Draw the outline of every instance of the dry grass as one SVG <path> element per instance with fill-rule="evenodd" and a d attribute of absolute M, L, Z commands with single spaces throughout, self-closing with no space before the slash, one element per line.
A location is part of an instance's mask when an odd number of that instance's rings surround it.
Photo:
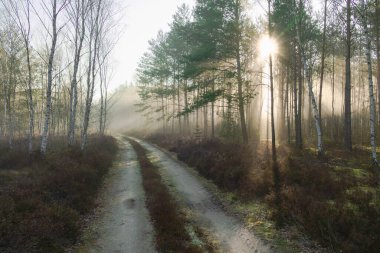
<path fill-rule="evenodd" d="M 112 163 L 113 158 L 117 151 L 116 141 L 110 137 L 91 136 L 87 151 L 82 153 L 78 147 L 68 148 L 58 142 L 55 147 L 52 141 L 53 150 L 44 157 L 34 156 L 29 156 L 25 149 L 16 147 L 12 150 L 5 150 L 0 156 L 0 161 L 8 161 L 7 166 L 0 168 L 0 252 L 63 252 L 66 247 L 75 242 L 78 237 L 80 228 L 80 215 L 85 213 L 93 207 L 94 199 L 103 177 Z"/>
<path fill-rule="evenodd" d="M 299 229 L 318 241 L 322 245 L 335 252 L 377 252 L 380 247 L 380 193 L 378 172 L 371 167 L 369 150 L 357 146 L 353 152 L 348 152 L 338 147 L 330 146 L 324 159 L 317 159 L 315 150 L 307 149 L 303 151 L 295 150 L 288 146 L 280 146 L 278 151 L 281 180 L 281 204 L 280 208 L 285 224 L 297 225 Z M 265 146 L 261 146 L 254 152 L 247 146 L 225 143 L 215 140 L 198 143 L 191 140 L 180 142 L 166 138 L 162 144 L 156 135 L 153 141 L 159 145 L 176 152 L 179 159 L 187 163 L 198 170 L 204 176 L 212 180 L 223 190 L 234 193 L 243 201 L 258 199 L 264 200 L 271 208 L 274 215 L 278 208 L 275 204 L 272 169 Z"/>
<path fill-rule="evenodd" d="M 160 252 L 174 252 L 193 253 L 204 252 L 200 246 L 192 245 L 190 237 L 186 229 L 186 220 L 185 215 L 179 212 L 180 209 L 176 202 L 171 195 L 162 180 L 157 167 L 151 163 L 146 154 L 146 150 L 141 145 L 134 141 L 129 139 L 129 140 L 136 152 L 139 160 L 142 172 L 144 189 L 147 195 L 146 204 L 150 214 L 155 230 L 156 249 Z"/>

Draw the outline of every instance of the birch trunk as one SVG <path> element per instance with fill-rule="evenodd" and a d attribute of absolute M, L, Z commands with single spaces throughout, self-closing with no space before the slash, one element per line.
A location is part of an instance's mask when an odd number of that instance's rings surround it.
<path fill-rule="evenodd" d="M 75 41 L 75 53 L 73 67 L 73 74 L 70 87 L 70 114 L 69 123 L 68 144 L 73 145 L 75 141 L 75 127 L 77 110 L 78 96 L 78 87 L 77 76 L 82 48 L 86 30 L 85 29 L 85 5 L 84 0 L 82 0 L 81 3 L 78 0 L 76 10 L 76 19 L 75 24 L 76 28 Z M 81 24 L 79 24 L 79 20 L 81 17 Z"/>
<path fill-rule="evenodd" d="M 52 42 L 50 50 L 48 65 L 48 75 L 46 95 L 45 118 L 42 135 L 41 142 L 40 152 L 45 155 L 47 149 L 48 139 L 49 127 L 51 115 L 52 101 L 52 96 L 53 66 L 55 53 L 56 49 L 57 39 L 58 34 L 57 31 L 57 0 L 53 0 L 52 24 L 53 29 L 52 32 Z"/>
<path fill-rule="evenodd" d="M 325 63 L 326 45 L 326 31 L 327 7 L 327 0 L 325 0 L 324 3 L 324 18 L 323 29 L 322 48 L 321 67 L 320 85 L 319 100 L 319 117 L 321 121 L 322 119 L 322 100 L 324 76 Z"/>
<path fill-rule="evenodd" d="M 378 115 L 379 127 L 380 125 L 380 7 L 379 0 L 376 0 L 376 8 L 375 13 L 376 17 L 375 21 L 376 21 L 375 29 L 376 39 L 376 46 L 377 66 L 377 80 L 378 98 L 378 105 L 379 103 L 378 110 Z"/>
<path fill-rule="evenodd" d="M 93 50 L 93 56 L 91 52 L 92 50 L 92 41 L 91 43 L 92 36 L 90 36 L 90 48 L 89 67 L 89 71 L 87 80 L 87 84 L 86 103 L 84 115 L 84 121 L 82 135 L 81 150 L 84 150 L 87 144 L 88 132 L 89 122 L 91 111 L 92 103 L 94 92 L 95 81 L 96 75 L 96 61 L 99 48 L 99 22 L 100 12 L 102 0 L 98 0 L 98 3 L 96 13 L 96 17 L 94 23 L 94 30 L 90 33 L 95 32 L 95 38 Z"/>
<path fill-rule="evenodd" d="M 103 123 L 104 105 L 104 99 L 103 82 L 103 72 L 101 68 L 100 70 L 100 85 L 99 83 L 100 91 L 100 107 L 99 124 L 99 134 L 102 135 L 104 134 L 103 129 Z"/>
<path fill-rule="evenodd" d="M 371 41 L 368 28 L 367 21 L 365 14 L 362 14 L 362 19 L 365 36 L 366 44 L 366 55 L 368 70 L 368 82 L 370 106 L 370 133 L 371 153 L 372 161 L 374 165 L 378 165 L 376 150 L 375 129 L 376 122 L 375 117 L 375 102 L 373 84 L 372 70 L 371 49 Z M 361 0 L 362 5 L 365 6 L 365 1 Z"/>
<path fill-rule="evenodd" d="M 102 129 L 103 133 L 104 134 L 106 130 L 107 118 L 108 120 L 107 116 L 108 104 L 108 86 L 106 82 L 105 86 L 104 95 L 104 106 L 103 127 Z"/>
<path fill-rule="evenodd" d="M 33 147 L 34 129 L 34 106 L 32 88 L 32 72 L 31 67 L 30 54 L 29 43 L 26 43 L 27 64 L 28 68 L 28 90 L 27 94 L 28 98 L 29 118 L 29 124 L 28 143 L 28 149 L 30 155 L 33 151 Z"/>
<path fill-rule="evenodd" d="M 296 27 L 298 46 L 299 46 L 301 59 L 303 66 L 303 71 L 306 76 L 307 81 L 308 85 L 308 90 L 309 96 L 311 103 L 317 134 L 317 145 L 318 155 L 323 155 L 324 150 L 323 149 L 323 143 L 322 139 L 321 126 L 320 122 L 319 113 L 316 101 L 313 90 L 311 89 L 313 88 L 312 83 L 311 72 L 308 66 L 303 49 L 298 26 L 296 23 Z"/>
<path fill-rule="evenodd" d="M 89 49 L 90 47 L 89 58 L 89 63 L 87 77 L 87 87 L 85 104 L 83 120 L 83 124 L 81 140 L 81 149 L 84 150 L 87 143 L 87 134 L 89 122 L 90 112 L 90 98 L 92 101 L 92 96 L 91 94 L 93 89 L 92 88 L 91 74 L 92 64 L 92 41 L 90 38 L 90 42 Z M 92 36 L 89 37 L 92 38 Z"/>

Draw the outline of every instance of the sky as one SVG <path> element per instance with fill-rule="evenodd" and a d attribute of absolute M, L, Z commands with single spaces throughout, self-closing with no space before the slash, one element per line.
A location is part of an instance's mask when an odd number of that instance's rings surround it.
<path fill-rule="evenodd" d="M 157 33 L 161 29 L 168 32 L 170 22 L 177 9 L 177 7 L 185 3 L 190 6 L 194 5 L 195 0 L 125 0 L 124 6 L 121 7 L 125 9 L 122 22 L 124 27 L 123 33 L 116 46 L 113 52 L 113 58 L 114 62 L 113 67 L 113 77 L 111 81 L 111 90 L 112 90 L 123 84 L 133 82 L 135 75 L 135 70 L 141 57 L 148 48 L 148 41 L 156 37 Z"/>
<path fill-rule="evenodd" d="M 193 8 L 195 0 L 120 0 L 123 14 L 121 22 L 123 27 L 123 32 L 113 52 L 112 78 L 109 89 L 113 90 L 121 85 L 130 83 L 135 81 L 135 71 L 141 57 L 148 48 L 148 41 L 156 37 L 157 33 L 161 29 L 165 31 L 169 31 L 169 24 L 178 7 L 184 3 Z M 263 13 L 266 6 L 265 1 L 255 0 L 256 6 L 252 9 L 257 13 Z M 322 0 L 312 0 L 314 6 L 319 6 Z"/>

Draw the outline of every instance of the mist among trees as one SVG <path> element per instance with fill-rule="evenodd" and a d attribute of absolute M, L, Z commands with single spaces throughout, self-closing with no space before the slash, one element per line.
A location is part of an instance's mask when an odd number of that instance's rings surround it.
<path fill-rule="evenodd" d="M 0 0 L 0 252 L 230 252 L 378 252 L 380 247 L 379 129 L 380 121 L 380 0 L 180 0 L 193 5 L 179 4 L 177 0 L 157 1 L 125 1 L 132 19 L 123 16 L 122 0 Z M 151 38 L 137 63 L 125 42 L 137 52 L 141 49 L 139 33 L 150 34 L 146 25 L 157 21 L 150 10 L 161 11 L 177 8 L 168 26 Z M 135 79 L 114 89 L 114 79 L 124 78 L 129 70 L 124 61 L 137 65 Z M 124 20 L 134 29 L 126 29 L 127 41 L 124 35 Z M 123 73 L 117 73 L 115 66 L 123 68 Z"/>
<path fill-rule="evenodd" d="M 378 86 L 376 86 L 379 48 L 378 2 L 374 1 L 353 2 L 349 1 L 322 1 L 322 10 L 316 10 L 311 1 L 263 1 L 254 7 L 247 1 L 206 1 L 197 1 L 193 11 L 185 5 L 181 6 L 174 16 L 168 32 L 159 32 L 156 38 L 150 41 L 150 48 L 141 60 L 138 72 L 142 100 L 141 109 L 149 116 L 149 120 L 162 122 L 162 131 L 168 134 L 192 135 L 199 131 L 204 138 L 220 137 L 227 140 L 256 143 L 266 140 L 275 140 L 279 143 L 291 143 L 299 149 L 314 147 L 321 156 L 325 151 L 325 143 L 339 143 L 350 151 L 354 145 L 372 145 L 372 161 L 377 164 L 375 131 L 379 126 L 378 113 L 379 109 Z M 265 15 L 256 21 L 251 19 L 252 8 L 265 8 Z"/>
<path fill-rule="evenodd" d="M 7 139 L 11 149 L 15 140 L 27 137 L 30 154 L 34 149 L 46 154 L 50 136 L 58 136 L 67 135 L 67 144 L 72 145 L 80 140 L 82 149 L 85 148 L 90 127 L 103 135 L 107 124 L 107 114 L 108 88 L 110 76 L 109 56 L 118 38 L 111 33 L 117 31 L 116 22 L 117 17 L 114 3 L 110 1 L 89 1 L 85 0 L 71 1 L 54 0 L 50 1 L 35 1 L 25 0 L 21 1 L 5 0 L 0 4 L 1 18 L 1 40 L 0 49 L 2 100 L 1 135 Z M 100 97 L 95 95 L 95 91 L 100 91 Z"/>

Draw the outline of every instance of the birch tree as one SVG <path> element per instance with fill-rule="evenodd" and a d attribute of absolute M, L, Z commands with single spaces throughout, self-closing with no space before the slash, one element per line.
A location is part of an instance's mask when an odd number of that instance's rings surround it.
<path fill-rule="evenodd" d="M 13 23 L 15 22 L 9 17 L 5 21 L 5 28 L 2 33 L 1 45 L 2 45 L 4 53 L 4 57 L 2 66 L 3 68 L 3 77 L 2 79 L 4 115 L 3 120 L 3 134 L 7 137 L 8 141 L 8 145 L 11 150 L 13 148 L 14 130 L 14 116 L 15 110 L 14 105 L 16 89 L 21 79 L 21 58 L 23 51 L 23 41 L 18 29 Z"/>
<path fill-rule="evenodd" d="M 301 38 L 299 28 L 299 21 L 298 23 L 295 19 L 296 25 L 296 35 L 302 63 L 303 67 L 303 70 L 307 80 L 308 91 L 309 97 L 311 103 L 313 114 L 313 118 L 314 118 L 317 135 L 317 144 L 318 156 L 323 155 L 324 151 L 323 146 L 322 134 L 321 129 L 321 124 L 319 116 L 319 112 L 315 97 L 313 90 L 312 76 L 311 69 L 307 61 L 305 54 L 304 48 L 304 44 L 301 40 Z M 294 5 L 296 10 L 301 8 L 297 8 L 297 4 L 294 0 Z M 293 17 L 297 17 L 296 13 Z"/>
<path fill-rule="evenodd" d="M 75 128 L 77 111 L 78 97 L 78 82 L 77 78 L 78 72 L 82 51 L 85 36 L 86 32 L 86 23 L 85 23 L 88 11 L 88 4 L 87 0 L 76 0 L 69 3 L 71 17 L 71 21 L 74 28 L 74 52 L 73 71 L 71 83 L 70 88 L 70 114 L 69 118 L 68 139 L 68 144 L 73 146 L 75 139 Z"/>
<path fill-rule="evenodd" d="M 28 144 L 28 148 L 30 154 L 33 150 L 34 124 L 34 104 L 33 97 L 32 78 L 31 51 L 31 23 L 30 0 L 15 1 L 13 0 L 1 0 L 2 4 L 17 26 L 21 34 L 24 44 L 26 54 L 27 70 L 26 87 L 27 101 L 29 113 L 29 123 Z"/>
<path fill-rule="evenodd" d="M 319 102 L 319 117 L 321 121 L 322 119 L 322 97 L 324 78 L 325 66 L 326 46 L 326 39 L 327 19 L 327 0 L 324 0 L 324 6 L 323 25 L 322 45 L 321 68 L 320 83 Z"/>
<path fill-rule="evenodd" d="M 363 27 L 365 40 L 365 51 L 367 63 L 368 71 L 368 87 L 369 91 L 370 113 L 370 136 L 371 152 L 371 156 L 373 164 L 377 166 L 378 164 L 376 151 L 375 126 L 376 128 L 375 109 L 375 103 L 373 83 L 372 61 L 371 57 L 371 53 L 372 45 L 371 38 L 369 33 L 367 17 L 368 17 L 367 8 L 367 4 L 365 0 L 361 0 L 361 4 L 363 9 L 358 11 L 359 15 L 360 15 Z"/>
<path fill-rule="evenodd" d="M 64 10 L 67 4 L 67 0 L 64 0 L 60 7 L 58 4 L 58 0 L 51 0 L 51 11 L 48 15 L 51 17 L 51 21 L 52 29 L 49 33 L 51 37 L 51 43 L 49 53 L 48 62 L 47 79 L 46 96 L 44 117 L 44 121 L 43 130 L 41 140 L 40 153 L 45 154 L 47 149 L 49 130 L 51 116 L 52 102 L 52 96 L 53 74 L 53 67 L 56 51 L 57 42 L 58 36 L 63 27 L 58 27 L 57 22 L 58 17 L 60 13 Z M 46 5 L 43 3 L 44 7 Z"/>
<path fill-rule="evenodd" d="M 103 1 L 102 0 L 98 0 L 90 11 L 91 13 L 90 24 L 89 51 L 87 79 L 87 87 L 85 103 L 84 116 L 83 127 L 82 131 L 81 144 L 81 149 L 84 150 L 87 143 L 88 131 L 90 117 L 93 98 L 94 94 L 96 73 L 97 69 L 97 62 L 99 50 L 99 38 L 102 27 L 100 23 L 102 5 Z"/>

